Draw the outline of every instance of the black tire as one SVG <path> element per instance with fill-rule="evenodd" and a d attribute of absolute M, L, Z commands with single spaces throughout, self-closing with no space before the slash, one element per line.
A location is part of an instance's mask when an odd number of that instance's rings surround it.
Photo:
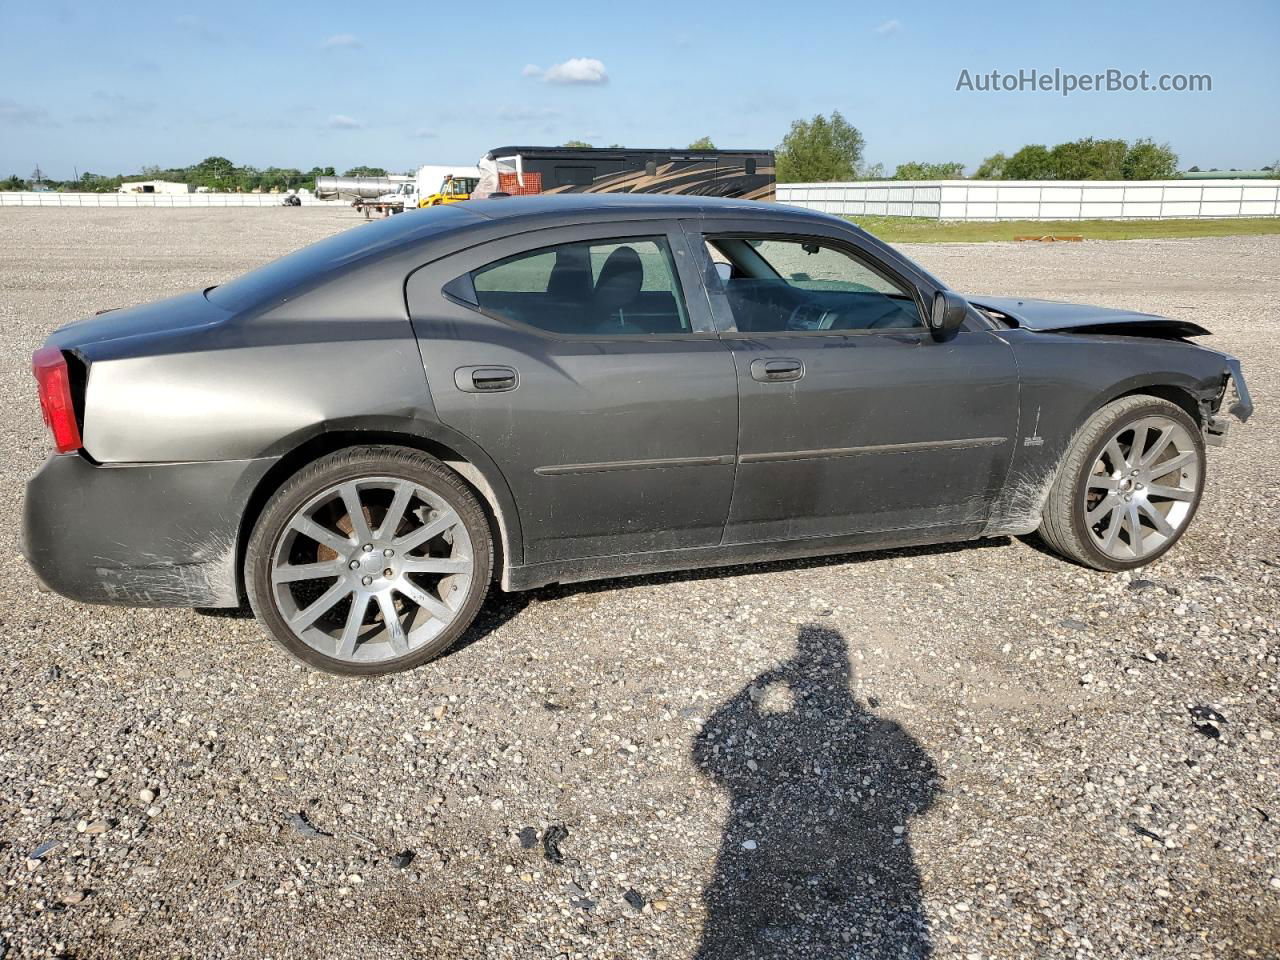
<path fill-rule="evenodd" d="M 1045 503 L 1039 533 L 1046 544 L 1063 557 L 1094 569 L 1116 572 L 1148 565 L 1173 547 L 1192 522 L 1202 496 L 1205 477 L 1205 448 L 1202 432 L 1194 420 L 1179 406 L 1163 399 L 1147 395 L 1132 395 L 1109 403 L 1092 415 L 1074 437 Z M 1136 559 L 1119 559 L 1105 553 L 1095 545 L 1087 527 L 1084 504 L 1085 485 L 1108 440 L 1127 425 L 1152 416 L 1167 418 L 1181 425 L 1191 437 L 1199 466 L 1194 495 L 1187 516 L 1165 542 L 1148 554 Z"/>
<path fill-rule="evenodd" d="M 347 676 L 375 676 L 408 670 L 430 661 L 448 649 L 471 624 L 487 595 L 492 578 L 493 546 L 490 525 L 475 495 L 457 474 L 425 453 L 402 447 L 370 446 L 339 451 L 304 467 L 273 495 L 257 521 L 248 542 L 244 570 L 246 588 L 251 609 L 268 634 L 298 660 L 323 671 Z M 284 619 L 272 589 L 272 560 L 280 540 L 297 512 L 322 492 L 339 483 L 372 477 L 390 477 L 409 481 L 426 489 L 456 512 L 470 539 L 473 567 L 465 595 L 451 620 L 438 634 L 401 657 L 361 664 L 327 655 L 297 636 Z"/>

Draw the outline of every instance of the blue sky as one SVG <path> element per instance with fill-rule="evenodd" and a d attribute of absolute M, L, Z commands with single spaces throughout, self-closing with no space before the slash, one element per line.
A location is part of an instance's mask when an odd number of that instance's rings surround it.
<path fill-rule="evenodd" d="M 424 163 L 472 162 L 488 148 L 513 143 L 555 144 L 574 137 L 600 145 L 679 146 L 707 134 L 721 147 L 773 147 L 795 118 L 838 110 L 864 133 L 869 162 L 963 160 L 970 168 L 991 152 L 1091 135 L 1168 140 L 1187 166 L 1252 168 L 1280 158 L 1280 2 L 1076 2 L 1042 6 L 997 0 L 975 3 L 738 2 L 672 5 L 630 2 L 481 4 L 240 3 L 200 5 L 122 1 L 102 4 L 0 0 L 0 175 L 28 175 L 37 163 L 53 178 L 135 171 L 145 164 L 184 165 L 214 153 L 255 166 L 376 165 L 404 171 Z M 955 90 L 962 68 L 974 73 L 1031 69 L 1211 74 L 1213 90 L 1199 93 L 980 93 Z"/>

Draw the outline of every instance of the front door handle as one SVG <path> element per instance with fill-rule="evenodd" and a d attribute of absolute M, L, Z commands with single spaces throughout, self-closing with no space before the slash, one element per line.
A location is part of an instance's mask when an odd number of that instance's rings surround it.
<path fill-rule="evenodd" d="M 775 358 L 771 359 L 757 359 L 751 362 L 750 369 L 753 379 L 762 382 L 783 382 L 800 380 L 804 375 L 804 365 L 800 360 L 789 358 Z"/>
<path fill-rule="evenodd" d="M 455 372 L 455 384 L 460 391 L 471 393 L 485 393 L 510 391 L 516 389 L 519 383 L 518 373 L 515 368 L 504 366 L 468 366 L 459 368 Z"/>

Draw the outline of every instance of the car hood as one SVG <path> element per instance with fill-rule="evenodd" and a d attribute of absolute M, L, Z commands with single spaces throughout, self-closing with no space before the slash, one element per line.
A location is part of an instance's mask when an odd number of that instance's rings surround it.
<path fill-rule="evenodd" d="M 974 306 L 994 312 L 1015 326 L 1037 331 L 1096 333 L 1110 333 L 1135 336 L 1184 337 L 1207 335 L 1211 332 L 1198 324 L 1145 313 L 1054 301 L 1020 298 L 973 296 L 968 298 Z"/>

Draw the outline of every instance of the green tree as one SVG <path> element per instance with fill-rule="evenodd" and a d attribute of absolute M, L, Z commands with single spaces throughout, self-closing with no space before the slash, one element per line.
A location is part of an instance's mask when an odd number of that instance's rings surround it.
<path fill-rule="evenodd" d="M 962 178 L 963 174 L 964 164 L 960 162 L 950 162 L 930 163 L 911 162 L 898 165 L 891 179 L 898 180 L 941 180 Z"/>
<path fill-rule="evenodd" d="M 1012 155 L 1005 163 L 1001 179 L 1019 180 L 1054 179 L 1055 167 L 1049 150 L 1045 145 L 1026 145 Z"/>
<path fill-rule="evenodd" d="M 830 120 L 819 113 L 810 120 L 795 120 L 776 152 L 776 173 L 778 182 L 828 182 L 854 179 L 861 164 L 865 138 L 837 111 L 833 111 Z"/>
<path fill-rule="evenodd" d="M 122 176 L 109 177 L 101 176 L 87 171 L 82 175 L 78 189 L 87 192 L 113 192 L 118 189 L 120 184 L 123 180 Z"/>
<path fill-rule="evenodd" d="M 1079 140 L 1057 144 L 1050 152 L 1052 170 L 1048 178 L 1063 180 L 1118 180 L 1124 178 L 1124 163 L 1127 147 L 1125 140 L 1096 140 L 1092 138 L 1083 138 Z"/>
<path fill-rule="evenodd" d="M 692 150 L 716 150 L 717 148 L 709 136 L 702 136 L 689 144 L 687 149 Z"/>
<path fill-rule="evenodd" d="M 1128 147 L 1123 163 L 1123 180 L 1149 180 L 1172 179 L 1177 175 L 1178 158 L 1167 143 L 1157 145 L 1150 139 L 1144 138 L 1136 141 Z"/>
<path fill-rule="evenodd" d="M 211 156 L 186 169 L 187 181 L 201 186 L 218 187 L 228 185 L 236 167 L 228 158 L 217 156 Z"/>
<path fill-rule="evenodd" d="M 565 148 L 591 148 L 592 145 L 582 140 L 572 139 L 560 145 Z"/>
<path fill-rule="evenodd" d="M 385 169 L 380 167 L 366 166 L 356 166 L 346 171 L 342 176 L 351 177 L 384 177 L 388 174 Z"/>
<path fill-rule="evenodd" d="M 978 167 L 973 175 L 973 179 L 982 179 L 986 180 L 1003 179 L 1005 175 L 1005 170 L 1008 160 L 1004 153 L 998 152 L 990 156 L 986 157 Z"/>
<path fill-rule="evenodd" d="M 11 191 L 20 191 L 26 189 L 26 181 L 16 174 L 13 174 L 5 180 L 0 182 L 0 190 Z"/>
<path fill-rule="evenodd" d="M 1096 139 L 1087 137 L 1058 144 L 1051 148 L 1036 144 L 1024 146 L 1010 157 L 997 153 L 985 159 L 974 174 L 975 179 L 1033 180 L 1134 180 L 1167 179 L 1176 176 L 1178 157 L 1166 144 L 1157 144 L 1149 139 L 1138 139 L 1131 144 L 1121 139 Z"/>
<path fill-rule="evenodd" d="M 296 188 L 303 184 L 306 178 L 302 172 L 294 168 L 287 168 L 267 167 L 260 172 L 259 185 L 265 190 L 278 189 L 283 191 Z"/>

